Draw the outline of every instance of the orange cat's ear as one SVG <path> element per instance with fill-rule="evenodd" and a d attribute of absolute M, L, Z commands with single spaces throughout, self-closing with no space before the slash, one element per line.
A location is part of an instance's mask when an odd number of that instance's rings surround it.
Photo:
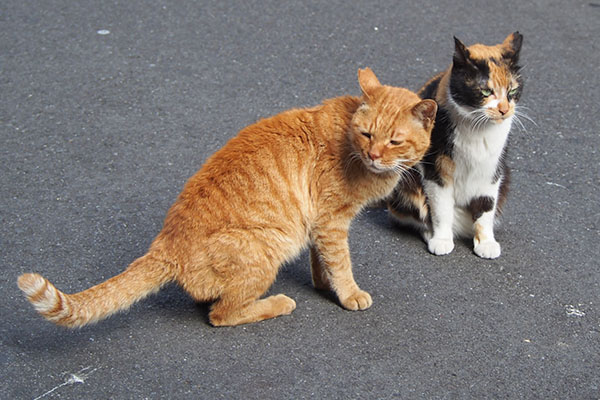
<path fill-rule="evenodd" d="M 381 86 L 381 84 L 378 79 L 374 73 L 371 69 L 367 67 L 367 68 L 358 70 L 358 78 L 359 84 L 364 95 L 370 98 L 370 95 L 374 89 Z"/>
<path fill-rule="evenodd" d="M 412 108 L 412 112 L 415 117 L 422 123 L 424 128 L 428 130 L 431 128 L 435 120 L 436 115 L 438 107 L 436 102 L 430 99 L 426 99 L 418 103 Z"/>

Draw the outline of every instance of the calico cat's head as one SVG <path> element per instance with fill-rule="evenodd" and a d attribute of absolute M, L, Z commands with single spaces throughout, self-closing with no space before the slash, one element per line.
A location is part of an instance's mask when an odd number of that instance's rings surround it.
<path fill-rule="evenodd" d="M 437 103 L 432 100 L 422 100 L 414 93 L 406 89 L 382 85 L 371 69 L 358 70 L 358 80 L 363 93 L 362 103 L 353 116 L 350 134 L 353 147 L 355 152 L 370 171 L 377 173 L 381 173 L 393 171 L 400 173 L 416 163 L 423 157 L 430 144 L 430 138 L 437 110 Z"/>
<path fill-rule="evenodd" d="M 523 85 L 518 62 L 523 36 L 516 31 L 507 37 L 503 43 L 493 46 L 488 46 L 477 44 L 467 47 L 455 37 L 455 49 L 450 80 L 450 96 L 464 116 L 469 116 L 473 119 L 479 118 L 482 122 L 487 121 L 501 122 L 513 116 L 515 112 L 515 107 L 521 96 Z"/>

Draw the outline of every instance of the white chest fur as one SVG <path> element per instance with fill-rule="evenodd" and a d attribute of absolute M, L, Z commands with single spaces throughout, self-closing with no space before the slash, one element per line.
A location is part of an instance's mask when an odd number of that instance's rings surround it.
<path fill-rule="evenodd" d="M 455 164 L 454 181 L 454 198 L 456 206 L 465 206 L 475 197 L 484 195 L 497 198 L 498 182 L 494 183 L 494 178 L 512 123 L 512 117 L 498 124 L 491 123 L 484 127 L 474 128 L 467 124 L 460 124 L 456 127 L 454 139 L 453 160 Z"/>

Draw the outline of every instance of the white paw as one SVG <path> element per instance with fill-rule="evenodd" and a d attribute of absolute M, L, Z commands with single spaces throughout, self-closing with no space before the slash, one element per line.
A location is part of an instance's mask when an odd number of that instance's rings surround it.
<path fill-rule="evenodd" d="M 452 251 L 454 247 L 454 243 L 452 239 L 443 239 L 432 237 L 428 242 L 428 249 L 432 254 L 439 255 L 443 255 L 448 254 Z"/>
<path fill-rule="evenodd" d="M 433 235 L 431 230 L 427 229 L 421 231 L 421 235 L 424 241 L 427 243 L 430 241 Z"/>
<path fill-rule="evenodd" d="M 501 249 L 499 243 L 494 240 L 487 240 L 489 241 L 479 242 L 475 243 L 474 250 L 475 254 L 482 258 L 491 259 L 498 258 L 501 253 Z"/>

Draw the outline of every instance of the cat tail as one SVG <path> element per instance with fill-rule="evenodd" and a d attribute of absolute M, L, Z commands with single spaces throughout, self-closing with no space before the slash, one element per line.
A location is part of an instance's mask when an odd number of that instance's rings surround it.
<path fill-rule="evenodd" d="M 122 273 L 102 283 L 81 292 L 73 294 L 66 294 L 56 289 L 54 285 L 39 274 L 29 273 L 21 275 L 18 279 L 18 286 L 25 294 L 36 310 L 46 319 L 59 325 L 72 328 L 79 327 L 96 322 L 107 317 L 116 312 L 127 309 L 134 303 L 150 294 L 159 290 L 161 286 L 175 278 L 175 271 L 169 264 L 146 254 L 136 260 Z"/>

